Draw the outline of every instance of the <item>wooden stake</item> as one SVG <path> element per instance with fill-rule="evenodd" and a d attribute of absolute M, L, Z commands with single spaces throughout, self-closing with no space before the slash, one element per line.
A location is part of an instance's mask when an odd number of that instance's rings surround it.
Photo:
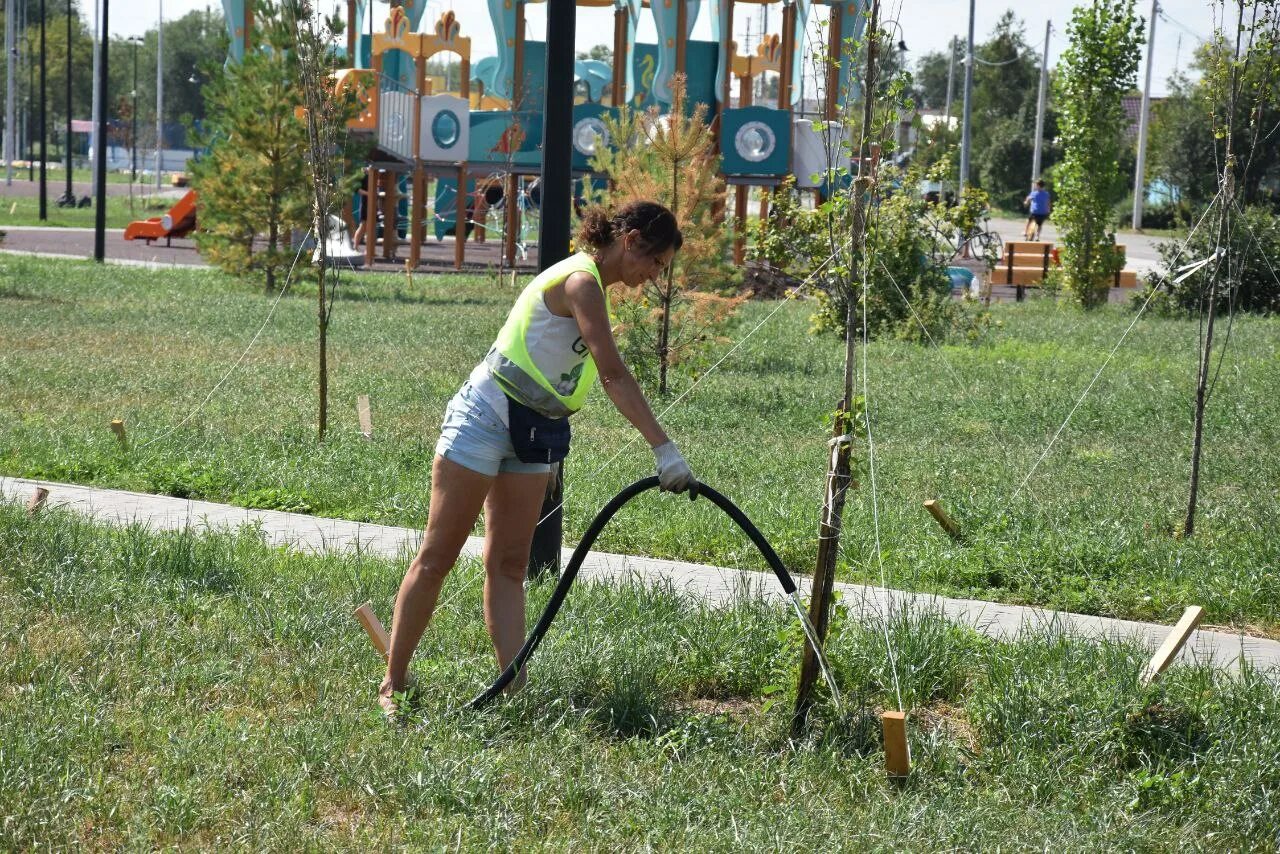
<path fill-rule="evenodd" d="M 906 778 L 910 772 L 910 752 L 906 734 L 906 713 L 899 711 L 884 711 L 881 716 L 886 768 L 888 775 L 895 778 Z"/>
<path fill-rule="evenodd" d="M 368 395 L 359 395 L 357 405 L 358 415 L 361 434 L 367 439 L 372 439 L 372 428 L 370 408 L 370 400 Z"/>
<path fill-rule="evenodd" d="M 110 425 L 112 431 L 115 435 L 119 444 L 123 448 L 127 448 L 127 438 L 123 419 L 113 419 Z"/>
<path fill-rule="evenodd" d="M 27 510 L 28 516 L 34 516 L 44 507 L 49 494 L 49 490 L 43 487 L 37 486 L 27 506 Z"/>
<path fill-rule="evenodd" d="M 946 512 L 937 500 L 925 500 L 923 505 L 945 531 L 948 535 L 957 540 L 961 538 L 961 530 L 959 526 Z"/>
<path fill-rule="evenodd" d="M 1190 635 L 1197 627 L 1203 616 L 1203 608 L 1196 606 L 1187 607 L 1182 616 L 1167 636 L 1145 668 L 1140 678 L 1140 684 L 1146 686 L 1154 682 L 1168 667 L 1184 646 Z"/>
<path fill-rule="evenodd" d="M 383 626 L 373 611 L 370 603 L 367 602 L 355 609 L 354 614 L 360 622 L 369 636 L 371 641 L 381 656 L 385 659 L 389 656 L 389 638 Z"/>

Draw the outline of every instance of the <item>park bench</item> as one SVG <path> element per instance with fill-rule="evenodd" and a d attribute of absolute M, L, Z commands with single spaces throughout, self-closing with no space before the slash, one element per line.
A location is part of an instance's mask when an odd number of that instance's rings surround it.
<path fill-rule="evenodd" d="M 1024 301 L 1026 287 L 1041 287 L 1051 268 L 1059 264 L 1051 242 L 1037 241 L 1012 241 L 1004 244 L 1004 254 L 998 266 L 992 271 L 990 284 L 1016 286 L 1016 301 Z M 1137 287 L 1137 272 L 1130 270 L 1118 270 L 1115 275 L 1112 287 Z M 1118 244 L 1114 246 L 1123 266 L 1125 247 Z"/>

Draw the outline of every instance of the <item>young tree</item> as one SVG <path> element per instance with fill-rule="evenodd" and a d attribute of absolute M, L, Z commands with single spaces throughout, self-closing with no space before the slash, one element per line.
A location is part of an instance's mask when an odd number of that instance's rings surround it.
<path fill-rule="evenodd" d="M 318 291 L 318 439 L 324 440 L 327 429 L 327 336 L 337 283 L 335 272 L 330 270 L 327 252 L 332 220 L 336 217 L 343 196 L 352 192 L 359 177 L 358 170 L 346 168 L 356 157 L 347 128 L 348 120 L 356 115 L 359 109 L 354 91 L 335 91 L 331 83 L 338 66 L 336 46 L 344 29 L 343 22 L 336 16 L 319 16 L 307 0 L 284 0 L 282 11 L 285 23 L 291 33 L 304 112 L 305 140 L 305 161 L 311 229 L 318 245 L 315 257 Z"/>
<path fill-rule="evenodd" d="M 1062 69 L 1055 83 L 1063 154 L 1057 169 L 1057 197 L 1054 216 L 1062 236 L 1061 256 L 1065 287 L 1083 307 L 1093 307 L 1105 301 L 1109 283 L 1120 262 L 1115 250 L 1115 205 L 1127 191 L 1129 176 L 1118 168 L 1125 118 L 1120 97 L 1134 86 L 1143 36 L 1143 24 L 1135 17 L 1133 0 L 1098 0 L 1090 5 L 1076 7 L 1067 30 L 1070 42 L 1060 61 Z"/>
<path fill-rule="evenodd" d="M 714 329 L 726 321 L 742 300 L 718 294 L 735 289 L 738 278 L 726 258 L 729 235 L 716 217 L 717 206 L 724 206 L 724 180 L 718 177 L 719 160 L 706 118 L 707 106 L 699 103 L 692 111 L 686 110 L 684 75 L 674 75 L 671 85 L 673 97 L 670 112 L 660 116 L 655 108 L 639 114 L 623 107 L 617 119 L 607 121 L 609 144 L 599 146 L 591 168 L 609 175 L 611 186 L 602 199 L 607 206 L 618 206 L 639 198 L 659 201 L 672 211 L 684 236 L 683 246 L 664 277 L 637 289 L 622 289 L 614 308 L 625 324 L 622 349 L 644 376 L 650 363 L 656 362 L 658 392 L 666 395 L 670 366 L 691 358 L 712 340 Z"/>
<path fill-rule="evenodd" d="M 1217 51 L 1205 74 L 1206 87 L 1215 95 L 1208 103 L 1215 140 L 1221 140 L 1221 176 L 1216 202 L 1216 238 L 1211 262 L 1206 264 L 1207 292 L 1201 305 L 1200 348 L 1194 403 L 1189 498 L 1182 533 L 1186 538 L 1194 534 L 1204 430 L 1204 414 L 1218 373 L 1213 367 L 1214 329 L 1219 299 L 1226 298 L 1233 306 L 1240 293 L 1239 280 L 1243 259 L 1239 247 L 1246 239 L 1241 226 L 1260 245 L 1251 222 L 1237 209 L 1237 188 L 1248 171 L 1261 135 L 1275 132 L 1276 125 L 1265 126 L 1261 118 L 1280 101 L 1274 82 L 1280 74 L 1280 0 L 1235 0 L 1234 40 L 1219 31 L 1214 39 L 1231 48 Z M 1228 4 L 1223 1 L 1219 7 L 1223 22 L 1229 17 Z M 1221 366 L 1225 341 L 1219 347 L 1218 370 Z"/>
<path fill-rule="evenodd" d="M 204 135 L 210 153 L 192 165 L 193 184 L 201 196 L 200 229 L 195 240 L 202 255 L 212 263 L 235 274 L 261 273 L 267 293 L 275 293 L 280 272 L 293 260 L 288 241 L 293 229 L 305 228 L 312 216 L 306 169 L 307 128 L 296 112 L 302 103 L 298 81 L 299 67 L 291 30 L 280 7 L 260 2 L 256 7 L 253 44 L 261 46 L 247 53 L 240 64 L 230 64 L 203 88 L 208 117 Z"/>

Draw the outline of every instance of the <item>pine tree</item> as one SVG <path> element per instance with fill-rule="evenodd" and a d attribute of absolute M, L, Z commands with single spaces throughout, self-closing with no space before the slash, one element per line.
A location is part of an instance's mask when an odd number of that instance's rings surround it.
<path fill-rule="evenodd" d="M 670 84 L 673 97 L 670 113 L 660 115 L 655 107 L 643 113 L 622 108 L 616 120 L 606 120 L 610 144 L 599 147 L 591 168 L 609 175 L 610 188 L 600 196 L 606 207 L 616 208 L 636 199 L 661 202 L 672 211 L 683 234 L 684 244 L 664 276 L 634 289 L 619 288 L 614 308 L 621 323 L 622 350 L 642 378 L 649 378 L 655 361 L 659 394 L 667 393 L 670 366 L 696 359 L 715 338 L 715 331 L 727 322 L 745 298 L 724 295 L 735 291 L 739 278 L 727 259 L 728 235 L 717 215 L 725 204 L 725 183 L 719 175 L 719 158 L 707 120 L 707 105 L 698 103 L 693 110 L 686 110 L 684 76 L 675 74 Z"/>
<path fill-rule="evenodd" d="M 223 72 L 214 74 L 204 90 L 207 117 L 203 141 L 210 153 L 192 166 L 193 182 L 200 199 L 200 230 L 195 239 L 200 253 L 211 263 L 237 275 L 262 273 L 267 293 L 275 292 L 281 270 L 292 262 L 289 236 L 294 229 L 305 229 L 311 220 L 311 201 L 306 167 L 307 127 L 297 114 L 301 103 L 296 54 L 292 50 L 293 35 L 278 6 L 255 3 L 253 44 L 260 47 L 247 53 L 240 64 L 229 64 Z"/>

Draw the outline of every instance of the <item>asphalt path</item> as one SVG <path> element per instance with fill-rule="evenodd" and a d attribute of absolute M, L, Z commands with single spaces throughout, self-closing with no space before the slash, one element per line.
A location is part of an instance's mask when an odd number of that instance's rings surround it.
<path fill-rule="evenodd" d="M 3 172 L 0 170 L 0 199 L 9 198 L 37 198 L 39 194 L 39 178 L 28 182 L 26 169 L 15 172 L 14 181 L 10 184 L 4 183 Z M 65 174 L 60 172 L 49 172 L 47 180 L 47 194 L 48 204 L 53 206 L 65 190 Z M 153 181 L 149 183 L 139 183 L 132 185 L 136 198 L 148 198 L 158 195 Z M 107 196 L 129 196 L 130 183 L 107 183 Z M 79 199 L 93 194 L 92 182 L 87 181 L 73 181 L 73 191 Z M 174 188 L 166 184 L 159 192 L 159 197 L 177 199 L 187 192 L 187 188 Z"/>
<path fill-rule="evenodd" d="M 1143 234 L 1121 233 L 1117 235 L 1117 242 L 1126 248 L 1126 262 L 1125 269 L 1134 270 L 1141 274 L 1160 269 L 1160 259 L 1156 248 L 1159 243 L 1170 242 L 1174 238 L 1158 237 Z M 1026 220 L 1014 220 L 991 218 L 990 229 L 999 233 L 1004 241 L 1022 240 Z M 1040 239 L 1054 242 L 1058 242 L 1058 232 L 1051 220 L 1043 225 Z"/>

